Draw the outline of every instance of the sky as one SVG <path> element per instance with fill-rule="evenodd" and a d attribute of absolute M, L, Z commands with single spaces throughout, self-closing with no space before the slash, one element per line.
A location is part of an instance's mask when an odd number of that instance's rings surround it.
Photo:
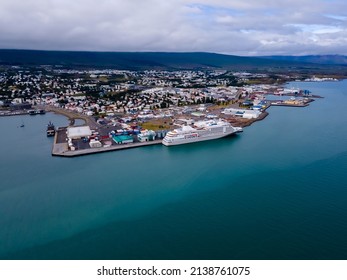
<path fill-rule="evenodd" d="M 210 0 L 67 0 L 0 0 L 0 49 L 76 50 L 97 51 L 126 51 L 209 52 L 246 56 L 281 55 L 335 54 L 347 55 L 347 0 Z"/>

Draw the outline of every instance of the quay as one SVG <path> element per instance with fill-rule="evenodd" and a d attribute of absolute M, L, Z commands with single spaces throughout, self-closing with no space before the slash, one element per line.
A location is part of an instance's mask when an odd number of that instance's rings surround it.
<path fill-rule="evenodd" d="M 53 156 L 68 157 L 74 157 L 93 154 L 107 152 L 120 150 L 134 148 L 145 146 L 156 145 L 163 143 L 162 142 L 161 138 L 160 140 L 155 140 L 147 142 L 141 142 L 124 144 L 116 145 L 109 147 L 92 148 L 72 151 L 67 149 L 67 144 L 64 145 L 58 144 L 57 148 L 55 144 L 54 143 L 52 153 Z"/>
<path fill-rule="evenodd" d="M 106 139 L 113 144 L 109 145 L 104 145 L 100 147 L 90 147 L 81 140 L 74 140 L 74 149 L 71 149 L 67 141 L 67 126 L 62 128 L 58 128 L 55 135 L 52 151 L 52 156 L 67 157 L 75 157 L 94 154 L 121 150 L 141 147 L 146 146 L 157 145 L 162 143 L 162 139 L 142 142 L 135 140 L 137 142 L 116 144 L 110 139 Z M 309 103 L 313 101 L 313 99 L 309 99 L 301 103 L 285 102 L 278 100 L 269 101 L 263 111 L 255 118 L 243 118 L 232 116 L 224 116 L 225 119 L 234 126 L 246 127 L 257 121 L 260 121 L 267 117 L 269 113 L 265 110 L 272 106 L 304 107 L 309 106 Z M 54 108 L 52 111 L 67 116 L 70 120 L 70 127 L 73 127 L 74 119 L 76 118 L 85 120 L 85 124 L 92 125 L 93 129 L 100 130 L 100 125 L 94 120 L 86 116 L 81 116 L 75 113 L 64 111 L 66 110 Z"/>
<path fill-rule="evenodd" d="M 298 102 L 297 100 L 284 100 L 286 101 L 280 100 L 271 100 L 268 107 L 273 106 L 277 106 L 294 107 L 305 107 L 309 105 L 309 103 L 313 102 L 315 100 L 311 98 L 311 99 L 306 100 Z"/>
<path fill-rule="evenodd" d="M 310 104 L 305 103 L 307 104 L 291 104 L 279 103 L 273 102 L 269 105 L 273 106 L 277 106 L 290 107 L 305 107 L 309 105 Z"/>
<path fill-rule="evenodd" d="M 158 139 L 146 139 L 146 142 L 136 136 L 138 135 L 125 136 L 124 140 L 120 139 L 116 136 L 111 136 L 112 132 L 122 129 L 122 127 L 111 126 L 102 124 L 96 121 L 93 117 L 87 116 L 74 112 L 65 109 L 45 106 L 45 110 L 64 115 L 71 121 L 68 127 L 57 128 L 55 136 L 52 151 L 52 156 L 69 157 L 75 157 L 93 154 L 141 147 L 161 144 L 163 135 Z M 233 126 L 242 127 L 246 127 L 257 121 L 260 121 L 267 117 L 269 113 L 265 110 L 272 106 L 305 107 L 315 99 L 311 98 L 306 98 L 298 100 L 292 97 L 290 100 L 266 100 L 262 106 L 262 111 L 252 114 L 248 111 L 257 112 L 256 110 L 252 110 L 243 107 L 241 108 L 235 104 L 223 111 L 230 110 L 227 112 L 223 112 L 221 107 L 209 106 L 209 113 L 223 118 Z M 72 128 L 83 131 L 86 127 L 88 132 L 84 132 L 76 137 L 70 135 Z M 85 123 L 81 126 L 74 126 L 76 119 L 82 119 Z M 189 113 L 176 116 L 176 118 L 187 118 L 191 117 Z M 227 114 L 222 116 L 220 114 Z M 128 137 L 133 139 L 126 139 Z M 243 115 L 239 115 L 243 112 Z"/>
<path fill-rule="evenodd" d="M 115 151 L 133 148 L 141 147 L 146 146 L 157 145 L 162 143 L 162 139 L 155 140 L 151 141 L 142 142 L 138 142 L 123 144 L 114 144 L 108 147 L 87 148 L 85 149 L 70 150 L 67 142 L 61 139 L 66 138 L 66 128 L 58 128 L 54 137 L 54 141 L 52 151 L 52 156 L 67 157 L 76 157 L 80 156 L 93 154 L 106 152 Z"/>
<path fill-rule="evenodd" d="M 46 111 L 51 112 L 65 116 L 69 119 L 70 125 L 71 126 L 73 126 L 75 124 L 75 120 L 78 119 L 80 119 L 84 121 L 85 125 L 91 126 L 89 127 L 92 129 L 98 129 L 99 127 L 98 123 L 91 117 L 74 112 L 64 109 L 45 105 L 44 107 Z"/>
<path fill-rule="evenodd" d="M 0 118 L 1 116 L 6 117 L 11 116 L 24 115 L 28 115 L 28 112 L 26 111 L 19 110 L 17 111 L 0 111 Z"/>

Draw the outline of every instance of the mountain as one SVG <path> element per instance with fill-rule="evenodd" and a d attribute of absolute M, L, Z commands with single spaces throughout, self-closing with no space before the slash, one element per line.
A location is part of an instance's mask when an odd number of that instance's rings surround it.
<path fill-rule="evenodd" d="M 240 70 L 253 70 L 260 69 L 297 67 L 301 65 L 295 62 L 277 61 L 272 59 L 252 57 L 245 57 L 202 52 L 188 53 L 147 52 L 93 52 L 71 51 L 46 51 L 24 50 L 0 50 L 0 64 L 13 65 L 60 65 L 66 67 L 105 67 L 121 69 L 136 70 L 158 69 L 165 70 L 198 69 L 217 69 Z"/>
<path fill-rule="evenodd" d="M 258 58 L 264 58 L 279 61 L 298 62 L 319 64 L 330 65 L 347 65 L 347 56 L 339 55 L 309 55 L 305 56 L 263 56 Z"/>
<path fill-rule="evenodd" d="M 76 68 L 108 68 L 130 70 L 197 70 L 220 69 L 240 71 L 257 71 L 280 72 L 296 71 L 299 72 L 340 72 L 347 73 L 347 58 L 340 56 L 278 56 L 256 57 L 246 57 L 213 53 L 195 52 L 191 53 L 149 52 L 97 52 L 75 51 L 51 51 L 29 50 L 12 50 L 0 49 L 0 65 L 13 65 L 32 66 L 47 65 Z M 335 66 L 339 64 L 339 68 Z"/>

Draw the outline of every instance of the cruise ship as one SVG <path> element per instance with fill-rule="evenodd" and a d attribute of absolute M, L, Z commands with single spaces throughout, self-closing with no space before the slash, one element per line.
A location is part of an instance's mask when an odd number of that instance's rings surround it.
<path fill-rule="evenodd" d="M 181 127 L 167 133 L 162 142 L 166 146 L 185 144 L 208 140 L 211 140 L 220 138 L 225 137 L 238 132 L 242 132 L 242 127 L 234 127 L 229 123 L 225 121 L 221 120 L 206 120 L 204 121 L 198 121 L 191 125 L 185 125 Z"/>

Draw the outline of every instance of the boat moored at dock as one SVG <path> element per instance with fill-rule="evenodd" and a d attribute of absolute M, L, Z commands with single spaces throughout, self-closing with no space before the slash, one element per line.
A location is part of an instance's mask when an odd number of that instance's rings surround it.
<path fill-rule="evenodd" d="M 32 109 L 27 111 L 29 115 L 38 115 L 38 114 L 42 115 L 46 113 L 47 112 L 43 109 L 38 109 L 36 110 Z"/>
<path fill-rule="evenodd" d="M 223 120 L 206 120 L 204 121 L 198 121 L 191 125 L 184 125 L 167 133 L 162 142 L 166 146 L 185 144 L 203 141 L 216 139 L 223 138 L 238 132 L 242 132 L 242 127 L 234 127 L 229 123 Z"/>
<path fill-rule="evenodd" d="M 47 130 L 46 132 L 48 137 L 56 135 L 55 134 L 55 128 L 54 124 L 50 121 L 47 126 Z"/>

